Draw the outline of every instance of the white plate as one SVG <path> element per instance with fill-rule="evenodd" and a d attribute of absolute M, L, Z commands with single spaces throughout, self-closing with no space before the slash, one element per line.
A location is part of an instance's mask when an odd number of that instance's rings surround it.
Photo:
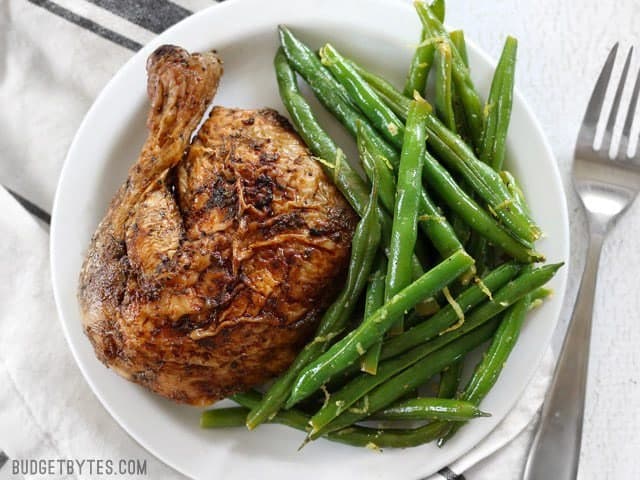
<path fill-rule="evenodd" d="M 156 38 L 131 59 L 106 86 L 86 116 L 72 144 L 61 175 L 55 201 L 51 234 L 51 251 L 53 286 L 62 325 L 73 354 L 89 385 L 113 417 L 137 441 L 164 462 L 190 477 L 235 479 L 264 478 L 298 479 L 303 473 L 306 479 L 341 478 L 415 479 L 431 474 L 468 451 L 492 430 L 514 404 L 532 376 L 548 343 L 560 312 L 568 267 L 563 268 L 551 283 L 557 294 L 529 319 L 499 381 L 481 406 L 494 416 L 472 422 L 441 450 L 432 444 L 405 450 L 387 449 L 382 454 L 319 440 L 297 452 L 303 434 L 282 426 L 266 425 L 251 433 L 239 428 L 205 432 L 198 427 L 199 410 L 166 401 L 123 379 L 103 366 L 94 356 L 91 345 L 82 332 L 76 296 L 78 273 L 91 236 L 131 163 L 135 161 L 145 137 L 145 118 L 147 110 L 145 59 L 161 43 L 173 43 L 194 51 L 217 48 L 225 62 L 225 74 L 214 102 L 228 106 L 252 108 L 270 106 L 285 111 L 279 99 L 271 62 L 277 46 L 276 24 L 286 24 L 315 48 L 327 41 L 401 85 L 419 32 L 420 24 L 410 4 L 393 0 L 308 0 L 303 3 L 293 0 L 233 0 L 193 15 Z M 569 236 L 565 199 L 555 159 L 536 120 L 521 96 L 516 94 L 508 145 L 511 168 L 523 184 L 534 214 L 548 236 L 538 245 L 551 261 L 568 260 Z M 468 45 L 473 76 L 482 95 L 488 91 L 493 63 L 472 44 Z M 352 142 L 323 111 L 320 119 L 354 159 Z"/>

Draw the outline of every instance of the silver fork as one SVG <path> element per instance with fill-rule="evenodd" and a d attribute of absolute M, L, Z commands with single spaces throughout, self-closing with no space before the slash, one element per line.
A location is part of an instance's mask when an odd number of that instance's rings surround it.
<path fill-rule="evenodd" d="M 631 204 L 640 190 L 640 145 L 633 157 L 628 155 L 630 136 L 640 89 L 640 72 L 636 79 L 623 127 L 620 142 L 614 157 L 610 156 L 613 134 L 632 55 L 632 48 L 628 53 L 605 127 L 602 145 L 598 148 L 594 147 L 597 125 L 601 117 L 604 121 L 603 105 L 618 47 L 617 43 L 610 52 L 593 91 L 578 137 L 574 154 L 573 174 L 574 184 L 587 214 L 589 229 L 589 242 L 586 263 L 576 302 L 549 391 L 546 397 L 540 422 L 525 467 L 523 480 L 564 480 L 575 479 L 577 475 L 581 441 L 593 306 L 598 267 L 602 246 L 608 232 L 616 221 Z"/>

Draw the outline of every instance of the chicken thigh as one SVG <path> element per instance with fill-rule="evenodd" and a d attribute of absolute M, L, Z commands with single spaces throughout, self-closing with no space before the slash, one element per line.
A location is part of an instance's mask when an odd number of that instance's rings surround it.
<path fill-rule="evenodd" d="M 79 297 L 84 329 L 101 361 L 126 378 L 177 402 L 203 406 L 261 383 L 285 370 L 312 333 L 322 312 L 339 289 L 345 273 L 356 216 L 286 120 L 272 109 L 246 110 L 215 107 L 191 143 L 190 139 L 216 92 L 223 65 L 215 53 L 190 54 L 176 46 L 159 47 L 148 59 L 148 93 L 151 104 L 147 122 L 149 135 L 138 158 L 94 234 L 80 276 Z"/>

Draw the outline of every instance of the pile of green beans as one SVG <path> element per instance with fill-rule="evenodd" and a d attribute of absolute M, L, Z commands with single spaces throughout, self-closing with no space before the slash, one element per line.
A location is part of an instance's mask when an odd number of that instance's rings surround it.
<path fill-rule="evenodd" d="M 514 86 L 517 40 L 508 36 L 494 74 L 486 106 L 473 84 L 463 31 L 448 32 L 444 26 L 445 1 L 434 0 L 430 5 L 421 1 L 414 3 L 423 29 L 409 67 L 405 85 L 401 89 L 343 54 L 330 42 L 314 51 L 285 26 L 279 26 L 280 45 L 273 62 L 280 95 L 295 129 L 360 218 L 352 239 L 350 263 L 342 292 L 322 315 L 314 335 L 291 364 L 264 393 L 250 391 L 230 397 L 240 406 L 203 411 L 200 424 L 204 428 L 258 427 L 261 423 L 279 423 L 307 433 L 304 443 L 321 438 L 353 446 L 406 448 L 437 440 L 442 445 L 467 422 L 491 415 L 480 408 L 483 400 L 497 381 L 515 346 L 528 311 L 551 293 L 544 285 L 551 280 L 563 263 L 533 265 L 546 260 L 534 247 L 541 234 L 516 178 L 504 168 Z M 303 79 L 316 97 L 356 141 L 362 176 L 324 129 L 297 84 Z M 467 354 L 487 343 L 470 379 L 463 378 L 463 366 L 473 359 Z M 420 395 L 422 385 L 437 380 L 437 393 L 432 396 Z M 380 422 L 376 429 L 359 424 L 366 420 Z M 414 428 L 398 427 L 397 421 L 418 423 Z M 433 107 L 425 98 L 433 90 Z"/>
<path fill-rule="evenodd" d="M 376 375 L 357 377 L 333 395 L 312 419 L 312 426 L 319 431 L 339 416 L 343 416 L 352 405 L 367 395 L 373 389 L 384 383 L 397 374 L 432 354 L 467 333 L 490 321 L 511 304 L 528 293 L 533 291 L 552 277 L 559 265 L 551 265 L 522 273 L 515 279 L 495 292 L 494 301 L 489 300 L 472 310 L 459 327 L 453 330 L 447 331 L 450 326 L 459 319 L 453 309 L 440 312 L 432 318 L 415 327 L 413 332 L 408 331 L 384 344 L 381 354 L 382 362 Z M 478 294 L 475 286 L 470 288 L 455 300 L 467 310 L 477 304 Z M 492 283 L 502 280 L 510 272 L 506 271 L 494 276 Z"/>
<path fill-rule="evenodd" d="M 484 126 L 482 103 L 476 90 L 470 75 L 470 71 L 465 62 L 465 60 L 456 47 L 442 23 L 440 19 L 436 16 L 432 9 L 422 2 L 415 2 L 416 10 L 428 37 L 440 39 L 448 44 L 451 50 L 452 68 L 452 74 L 455 85 L 466 115 L 473 144 L 478 145 L 481 139 Z"/>

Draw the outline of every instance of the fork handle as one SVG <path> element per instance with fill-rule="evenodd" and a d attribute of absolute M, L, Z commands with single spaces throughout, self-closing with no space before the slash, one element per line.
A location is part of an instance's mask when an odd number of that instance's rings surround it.
<path fill-rule="evenodd" d="M 598 268 L 604 237 L 603 233 L 591 232 L 586 263 L 573 313 L 567 331 L 555 370 L 551 385 L 546 396 L 539 425 L 528 456 L 522 480 L 574 480 L 577 475 L 580 451 L 591 331 L 594 298 Z"/>

